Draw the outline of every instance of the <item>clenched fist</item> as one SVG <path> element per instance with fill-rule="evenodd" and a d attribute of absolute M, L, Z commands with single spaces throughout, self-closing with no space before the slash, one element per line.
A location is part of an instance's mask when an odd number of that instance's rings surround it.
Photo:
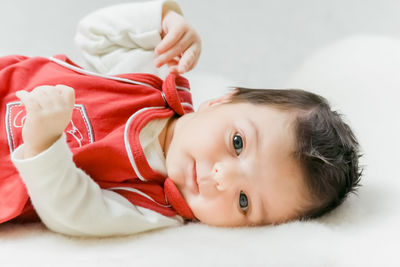
<path fill-rule="evenodd" d="M 25 158 L 34 156 L 49 148 L 61 136 L 71 119 L 75 100 L 74 89 L 64 85 L 58 85 L 54 86 L 42 86 L 36 87 L 32 92 L 23 91 L 19 91 L 15 94 L 21 101 L 25 107 L 26 111 L 26 119 L 22 131 L 22 135 L 24 143 L 24 148 L 23 153 Z"/>

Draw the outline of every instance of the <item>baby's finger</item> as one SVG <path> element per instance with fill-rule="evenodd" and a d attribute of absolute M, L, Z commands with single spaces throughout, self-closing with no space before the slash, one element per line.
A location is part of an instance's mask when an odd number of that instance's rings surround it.
<path fill-rule="evenodd" d="M 67 105 L 68 104 L 69 106 L 73 106 L 75 102 L 75 92 L 73 88 L 65 85 L 56 85 L 56 89 L 59 93 Z"/>
<path fill-rule="evenodd" d="M 179 57 L 175 57 L 175 58 L 165 63 L 169 66 L 169 67 L 174 65 L 178 65 L 179 63 L 180 58 Z"/>
<path fill-rule="evenodd" d="M 25 102 L 25 101 L 29 101 L 27 99 L 27 95 L 28 95 L 30 94 L 26 91 L 22 90 L 16 92 L 16 96 L 21 102 L 23 106 Z"/>
<path fill-rule="evenodd" d="M 188 48 L 182 56 L 180 62 L 179 60 L 178 71 L 181 75 L 182 74 L 189 71 L 194 68 L 197 63 L 199 56 L 199 49 L 197 48 L 197 44 L 193 44 L 192 46 Z"/>
<path fill-rule="evenodd" d="M 156 46 L 155 50 L 156 54 L 160 55 L 161 54 L 167 51 L 172 47 L 181 39 L 185 32 L 178 28 L 173 28 L 172 30 L 168 32 L 160 43 Z"/>
<path fill-rule="evenodd" d="M 164 53 L 159 56 L 155 61 L 156 65 L 156 67 L 159 67 L 165 64 L 169 61 L 185 52 L 185 51 L 192 43 L 192 41 L 189 34 L 185 34 L 173 47 Z"/>
<path fill-rule="evenodd" d="M 47 109 L 51 109 L 54 105 L 54 100 L 50 92 L 54 88 L 51 86 L 42 86 L 35 88 L 32 92 L 32 98 L 36 99 L 35 100 L 42 108 Z"/>
<path fill-rule="evenodd" d="M 50 87 L 46 88 L 43 90 L 46 95 L 52 103 L 57 104 L 61 104 L 62 102 L 62 98 L 56 87 L 57 86 L 48 86 Z"/>
<path fill-rule="evenodd" d="M 168 66 L 170 74 L 171 73 L 179 74 L 178 73 L 178 66 L 180 58 L 176 57 L 170 61 L 166 63 Z"/>
<path fill-rule="evenodd" d="M 178 69 L 178 65 L 172 65 L 174 66 L 169 66 L 169 72 L 175 74 L 179 74 Z"/>
<path fill-rule="evenodd" d="M 26 111 L 29 112 L 37 110 L 41 108 L 38 102 L 33 99 L 30 94 L 30 93 L 24 90 L 22 90 L 16 92 L 16 96 L 20 99 L 22 103 L 25 107 Z"/>

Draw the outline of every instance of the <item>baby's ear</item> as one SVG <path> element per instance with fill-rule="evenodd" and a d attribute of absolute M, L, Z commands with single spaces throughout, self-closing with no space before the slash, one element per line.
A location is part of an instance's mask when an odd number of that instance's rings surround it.
<path fill-rule="evenodd" d="M 232 98 L 232 93 L 227 93 L 229 94 L 226 94 L 217 98 L 212 99 L 204 102 L 199 106 L 199 111 L 205 109 L 211 108 L 217 106 L 221 104 L 230 103 Z"/>

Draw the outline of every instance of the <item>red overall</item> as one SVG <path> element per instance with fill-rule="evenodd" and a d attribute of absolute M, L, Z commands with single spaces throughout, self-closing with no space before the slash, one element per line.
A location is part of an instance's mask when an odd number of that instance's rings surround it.
<path fill-rule="evenodd" d="M 73 159 L 76 165 L 83 170 L 104 189 L 120 188 L 135 189 L 130 191 L 118 189 L 114 190 L 135 205 L 150 209 L 166 216 L 173 216 L 177 214 L 187 219 L 194 219 L 193 214 L 183 197 L 170 179 L 151 169 L 146 159 L 139 141 L 139 132 L 149 121 L 159 118 L 169 118 L 175 114 L 181 115 L 193 111 L 189 84 L 185 78 L 171 74 L 163 81 L 152 74 L 128 74 L 100 77 L 96 74 L 83 71 L 65 56 L 58 56 L 54 59 L 36 57 L 30 58 L 22 56 L 7 56 L 0 59 L 0 99 L 1 103 L 0 116 L 0 223 L 13 219 L 20 220 L 31 220 L 37 218 L 29 199 L 25 186 L 10 159 L 10 153 L 22 143 L 21 133 L 26 112 L 14 93 L 19 90 L 33 90 L 36 86 L 64 84 L 75 89 L 75 106 L 72 119 L 65 131 L 68 144 L 73 154 Z"/>

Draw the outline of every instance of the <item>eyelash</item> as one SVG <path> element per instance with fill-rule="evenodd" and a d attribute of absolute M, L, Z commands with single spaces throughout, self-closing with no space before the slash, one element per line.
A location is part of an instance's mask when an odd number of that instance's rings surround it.
<path fill-rule="evenodd" d="M 235 133 L 232 139 L 232 145 L 236 155 L 239 156 L 243 150 L 244 148 L 244 142 L 242 137 L 239 133 Z M 241 147 L 239 148 L 236 148 L 235 145 L 241 145 Z M 235 151 L 238 149 L 238 150 L 240 149 L 240 151 L 239 152 Z M 237 137 L 238 137 L 237 139 L 236 137 Z M 235 141 L 235 137 L 236 139 Z"/>
<path fill-rule="evenodd" d="M 239 207 L 241 211 L 245 214 L 246 214 L 249 207 L 249 201 L 247 195 L 242 191 L 240 191 L 239 198 Z M 241 203 L 241 202 L 242 200 L 245 201 L 246 205 L 247 206 L 242 208 Z M 244 198 L 241 197 L 244 196 Z"/>

